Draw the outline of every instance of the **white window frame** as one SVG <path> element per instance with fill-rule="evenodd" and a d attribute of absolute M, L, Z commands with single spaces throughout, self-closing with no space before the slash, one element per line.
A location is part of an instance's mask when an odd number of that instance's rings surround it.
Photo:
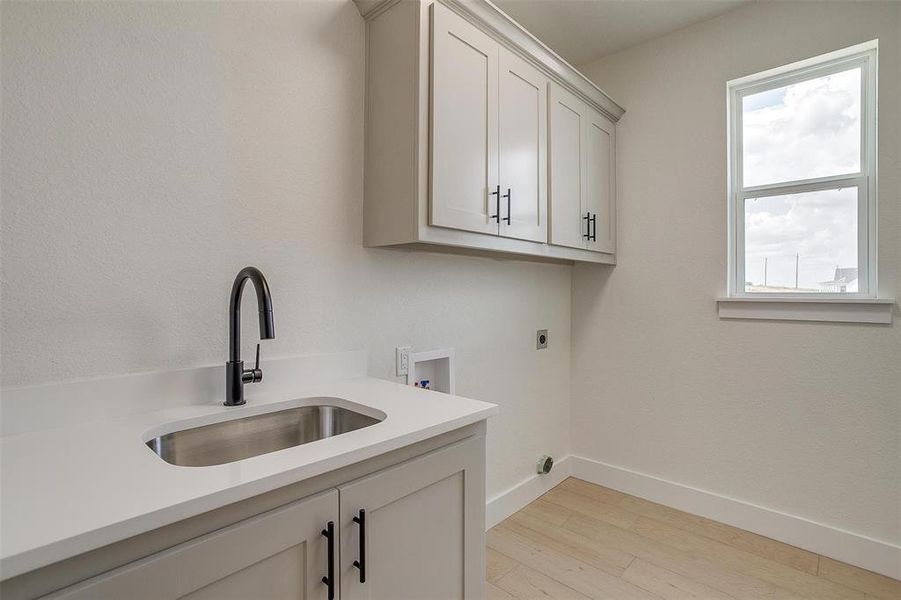
<path fill-rule="evenodd" d="M 727 82 L 728 209 L 728 298 L 787 300 L 877 298 L 877 60 L 878 40 L 862 44 Z M 753 186 L 742 187 L 743 146 L 742 133 L 742 100 L 745 96 L 850 69 L 861 67 L 861 145 L 860 170 L 855 173 Z M 801 292 L 793 293 L 747 292 L 745 288 L 744 202 L 749 199 L 856 186 L 858 194 L 858 292 Z"/>

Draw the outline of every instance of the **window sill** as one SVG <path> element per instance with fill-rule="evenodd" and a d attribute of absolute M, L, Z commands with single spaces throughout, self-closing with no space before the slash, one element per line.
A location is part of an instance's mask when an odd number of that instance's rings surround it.
<path fill-rule="evenodd" d="M 718 314 L 720 319 L 754 319 L 806 321 L 841 322 L 879 324 L 891 324 L 895 300 L 890 298 L 816 298 L 810 297 L 796 298 L 774 297 L 717 297 Z"/>

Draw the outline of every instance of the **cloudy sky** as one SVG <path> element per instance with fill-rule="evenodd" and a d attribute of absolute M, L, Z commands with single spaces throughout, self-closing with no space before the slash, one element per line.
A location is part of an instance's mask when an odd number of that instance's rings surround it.
<path fill-rule="evenodd" d="M 744 97 L 743 104 L 743 166 L 745 187 L 763 184 L 858 172 L 860 168 L 860 68 Z M 764 264 L 767 263 L 767 283 L 771 286 L 795 287 L 795 255 L 799 255 L 798 279 L 800 288 L 816 289 L 818 283 L 832 279 L 836 267 L 857 267 L 857 189 L 849 188 L 783 196 L 748 199 L 745 204 L 746 280 L 759 285 L 764 282 Z"/>

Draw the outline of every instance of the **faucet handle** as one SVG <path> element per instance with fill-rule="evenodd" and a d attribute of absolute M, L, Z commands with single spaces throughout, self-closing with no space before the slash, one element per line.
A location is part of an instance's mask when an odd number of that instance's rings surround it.
<path fill-rule="evenodd" d="M 262 379 L 262 371 L 260 368 L 260 344 L 257 342 L 256 349 L 255 365 L 252 371 L 252 378 L 251 383 L 259 383 Z"/>
<path fill-rule="evenodd" d="M 260 368 L 260 344 L 258 343 L 256 347 L 256 355 L 255 364 L 253 369 L 244 369 L 241 377 L 242 383 L 259 383 L 262 379 L 262 371 Z"/>

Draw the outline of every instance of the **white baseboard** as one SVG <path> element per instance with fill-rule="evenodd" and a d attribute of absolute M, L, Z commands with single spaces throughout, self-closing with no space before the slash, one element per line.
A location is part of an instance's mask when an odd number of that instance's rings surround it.
<path fill-rule="evenodd" d="M 844 562 L 897 579 L 901 579 L 901 546 L 878 540 L 799 517 L 627 469 L 576 456 L 570 456 L 567 465 L 572 476 L 661 504 L 730 525 Z M 528 481 L 491 501 L 499 505 L 496 509 L 500 515 L 503 509 L 513 506 L 520 507 L 515 503 L 528 495 L 518 489 L 532 484 Z"/>
<path fill-rule="evenodd" d="M 524 507 L 571 475 L 571 457 L 568 455 L 556 461 L 551 472 L 546 475 L 535 474 L 488 500 L 486 507 L 486 529 L 489 529 Z"/>

